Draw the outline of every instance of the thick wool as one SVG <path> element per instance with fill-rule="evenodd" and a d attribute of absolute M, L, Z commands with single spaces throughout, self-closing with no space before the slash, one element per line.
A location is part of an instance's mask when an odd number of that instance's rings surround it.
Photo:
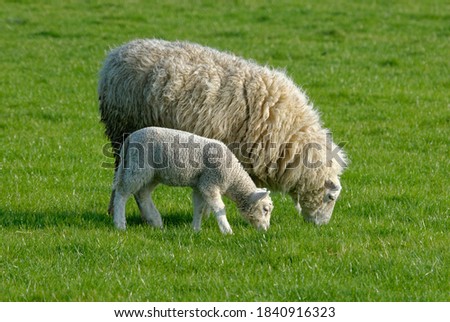
<path fill-rule="evenodd" d="M 162 223 L 162 218 L 151 200 L 151 192 L 160 183 L 173 186 L 187 186 L 193 188 L 194 214 L 193 226 L 195 230 L 200 230 L 201 218 L 206 209 L 211 209 L 216 216 L 220 228 L 223 233 L 232 233 L 231 228 L 225 216 L 225 211 L 221 196 L 226 195 L 235 202 L 243 217 L 257 228 L 267 230 L 270 224 L 270 217 L 273 206 L 267 190 L 257 188 L 253 181 L 233 154 L 224 144 L 218 141 L 198 136 L 187 132 L 164 128 L 148 127 L 132 133 L 125 141 L 121 151 L 121 161 L 116 173 L 113 188 L 114 192 L 114 222 L 119 229 L 125 229 L 125 204 L 130 195 L 134 195 L 144 218 L 151 224 L 160 227 Z"/>
<path fill-rule="evenodd" d="M 343 170 L 343 163 L 326 157 L 337 148 L 329 139 L 329 131 L 323 128 L 318 114 L 307 97 L 284 72 L 261 66 L 228 53 L 186 42 L 170 42 L 162 40 L 146 39 L 133 41 L 111 51 L 106 59 L 101 71 L 98 89 L 101 119 L 106 128 L 106 133 L 117 152 L 127 134 L 147 126 L 158 126 L 182 130 L 222 141 L 229 146 L 258 185 L 267 185 L 270 189 L 288 193 L 300 204 L 304 211 L 318 216 L 317 210 L 330 190 L 324 187 L 328 181 L 340 189 L 339 176 Z M 342 160 L 346 160 L 342 149 L 337 155 Z M 317 223 L 328 221 L 313 219 Z"/>

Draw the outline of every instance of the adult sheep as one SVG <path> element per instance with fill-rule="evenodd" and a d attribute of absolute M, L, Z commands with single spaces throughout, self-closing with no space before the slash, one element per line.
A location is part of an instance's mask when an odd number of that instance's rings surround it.
<path fill-rule="evenodd" d="M 111 141 L 116 157 L 116 167 L 119 163 L 119 149 L 128 134 L 144 127 L 155 126 L 176 129 L 219 140 L 228 145 L 256 183 L 290 195 L 304 218 L 317 224 L 327 223 L 331 217 L 336 200 L 341 190 L 340 177 L 345 167 L 345 154 L 331 140 L 329 131 L 322 126 L 318 113 L 303 91 L 283 72 L 262 66 L 231 54 L 188 42 L 142 39 L 132 41 L 111 51 L 107 57 L 101 70 L 98 88 L 101 119 L 106 128 L 105 132 Z"/>

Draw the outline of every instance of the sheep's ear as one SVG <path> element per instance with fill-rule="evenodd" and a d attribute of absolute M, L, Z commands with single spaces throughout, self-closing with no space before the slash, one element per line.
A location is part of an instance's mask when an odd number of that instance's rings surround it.
<path fill-rule="evenodd" d="M 253 193 L 250 197 L 250 201 L 254 203 L 255 202 L 268 196 L 269 196 L 270 192 L 264 188 L 265 189 L 259 189 Z"/>
<path fill-rule="evenodd" d="M 340 185 L 335 183 L 330 180 L 326 180 L 325 185 L 326 190 L 327 188 L 327 192 L 326 196 L 327 200 L 335 200 L 338 198 L 341 188 L 341 186 Z"/>
<path fill-rule="evenodd" d="M 341 189 L 340 185 L 336 184 L 332 181 L 330 180 L 326 180 L 325 183 L 325 188 L 326 188 L 332 191 L 337 191 L 341 190 Z"/>

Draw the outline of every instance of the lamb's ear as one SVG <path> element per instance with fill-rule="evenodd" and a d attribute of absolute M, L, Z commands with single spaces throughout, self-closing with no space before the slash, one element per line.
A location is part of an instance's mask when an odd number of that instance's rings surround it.
<path fill-rule="evenodd" d="M 264 188 L 262 189 L 257 189 L 250 197 L 250 201 L 253 203 L 257 202 L 257 201 L 266 197 L 269 196 L 270 192 Z"/>

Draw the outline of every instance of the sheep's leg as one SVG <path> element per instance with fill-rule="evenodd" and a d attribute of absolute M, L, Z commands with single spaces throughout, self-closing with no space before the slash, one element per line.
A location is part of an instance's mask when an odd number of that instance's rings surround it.
<path fill-rule="evenodd" d="M 151 195 L 152 192 L 157 185 L 153 183 L 154 184 L 147 185 L 142 188 L 136 193 L 134 195 L 142 216 L 146 220 L 148 224 L 158 228 L 162 228 L 163 226 L 162 219 L 160 214 L 153 202 Z"/>
<path fill-rule="evenodd" d="M 126 228 L 125 208 L 127 200 L 128 200 L 129 196 L 118 192 L 116 191 L 114 194 L 114 210 L 113 217 L 116 228 L 123 230 L 127 229 Z"/>
<path fill-rule="evenodd" d="M 226 217 L 225 206 L 222 200 L 221 195 L 218 189 L 204 189 L 200 192 L 202 192 L 203 198 L 209 208 L 211 208 L 215 215 L 219 226 L 220 231 L 224 234 L 232 234 L 232 230 L 230 226 Z"/>

